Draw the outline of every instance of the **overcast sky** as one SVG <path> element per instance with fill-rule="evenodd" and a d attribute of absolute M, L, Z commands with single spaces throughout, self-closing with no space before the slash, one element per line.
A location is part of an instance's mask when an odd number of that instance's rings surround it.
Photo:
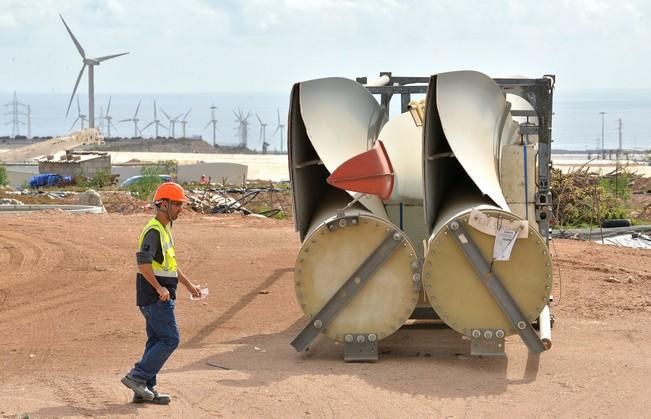
<path fill-rule="evenodd" d="M 101 93 L 221 92 L 288 92 L 293 82 L 327 76 L 375 76 L 381 71 L 391 71 L 396 75 L 424 76 L 449 70 L 474 69 L 495 77 L 514 75 L 537 77 L 547 73 L 557 75 L 557 89 L 651 88 L 651 0 L 601 0 L 475 0 L 417 0 L 136 0 L 0 0 L 0 91 L 71 93 L 82 60 L 58 16 L 60 12 L 90 58 L 127 51 L 131 54 L 108 61 L 95 68 L 95 90 Z M 85 76 L 79 90 L 88 91 Z"/>

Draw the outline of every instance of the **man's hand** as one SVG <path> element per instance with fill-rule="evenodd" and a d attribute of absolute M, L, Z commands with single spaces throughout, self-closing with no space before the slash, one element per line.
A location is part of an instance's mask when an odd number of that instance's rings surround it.
<path fill-rule="evenodd" d="M 197 285 L 191 284 L 193 283 L 188 283 L 186 286 L 186 287 L 193 297 L 198 298 L 202 297 L 201 296 L 201 287 Z"/>
<path fill-rule="evenodd" d="M 169 291 L 166 287 L 160 286 L 157 291 L 159 295 L 159 299 L 164 302 L 169 301 L 170 299 L 170 295 Z"/>

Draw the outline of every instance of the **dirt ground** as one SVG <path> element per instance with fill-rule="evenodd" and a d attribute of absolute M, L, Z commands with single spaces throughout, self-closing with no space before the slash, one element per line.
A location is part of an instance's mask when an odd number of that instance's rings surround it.
<path fill-rule="evenodd" d="M 244 217 L 238 214 L 223 216 L 186 215 L 174 226 L 180 265 L 194 281 L 210 288 L 210 296 L 202 301 L 190 301 L 186 292 L 179 292 L 177 311 L 183 342 L 159 376 L 159 388 L 175 398 L 169 406 L 130 404 L 131 392 L 118 381 L 141 355 L 145 339 L 143 320 L 134 303 L 135 249 L 138 233 L 148 218 L 146 214 L 76 215 L 54 212 L 35 215 L 0 215 L 0 377 L 0 418 L 94 417 L 119 418 L 286 417 L 428 417 L 529 417 L 638 418 L 651 416 L 651 321 L 651 251 L 609 247 L 587 242 L 557 240 L 552 247 L 556 265 L 553 348 L 539 357 L 530 356 L 518 337 L 508 337 L 506 358 L 469 357 L 469 342 L 450 329 L 425 325 L 406 326 L 379 344 L 382 354 L 378 363 L 343 363 L 341 346 L 324 337 L 317 338 L 310 353 L 297 354 L 289 344 L 305 322 L 294 296 L 293 269 L 299 243 L 291 221 Z"/>

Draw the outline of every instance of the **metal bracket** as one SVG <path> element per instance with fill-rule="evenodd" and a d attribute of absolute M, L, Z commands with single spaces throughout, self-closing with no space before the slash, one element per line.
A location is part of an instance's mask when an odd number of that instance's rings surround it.
<path fill-rule="evenodd" d="M 345 334 L 344 341 L 344 360 L 347 362 L 372 361 L 378 361 L 378 351 L 377 336 L 372 333 L 369 334 Z"/>
<path fill-rule="evenodd" d="M 399 232 L 394 230 L 390 230 L 385 238 L 382 242 L 367 258 L 359 267 L 344 283 L 340 288 L 316 315 L 312 318 L 310 322 L 296 337 L 290 344 L 299 352 L 305 351 L 316 336 L 329 325 L 339 311 L 348 304 L 357 293 L 377 270 L 405 240 L 404 236 Z M 338 220 L 345 220 L 345 217 Z"/>
<path fill-rule="evenodd" d="M 448 225 L 453 237 L 474 269 L 479 279 L 486 287 L 513 327 L 518 333 L 523 341 L 530 351 L 536 354 L 543 352 L 547 349 L 531 325 L 524 316 L 517 305 L 500 280 L 491 270 L 490 265 L 485 259 L 465 229 L 462 223 L 455 221 L 451 221 Z"/>
<path fill-rule="evenodd" d="M 329 231 L 334 231 L 341 228 L 358 225 L 359 219 L 359 215 L 352 215 L 348 216 L 344 215 L 338 215 L 338 216 L 325 223 Z"/>
<path fill-rule="evenodd" d="M 503 356 L 504 352 L 505 334 L 503 329 L 475 329 L 472 331 L 471 342 L 471 355 L 492 356 Z"/>

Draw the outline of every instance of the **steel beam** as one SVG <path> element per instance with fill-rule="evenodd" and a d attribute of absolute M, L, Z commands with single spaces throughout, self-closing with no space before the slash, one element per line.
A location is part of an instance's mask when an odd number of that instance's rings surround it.
<path fill-rule="evenodd" d="M 537 354 L 548 350 L 531 325 L 524 316 L 515 302 L 496 274 L 492 272 L 490 264 L 486 261 L 478 248 L 460 221 L 452 221 L 448 225 L 453 237 L 474 269 L 479 279 L 486 287 L 515 330 L 516 330 L 530 351 Z"/>

